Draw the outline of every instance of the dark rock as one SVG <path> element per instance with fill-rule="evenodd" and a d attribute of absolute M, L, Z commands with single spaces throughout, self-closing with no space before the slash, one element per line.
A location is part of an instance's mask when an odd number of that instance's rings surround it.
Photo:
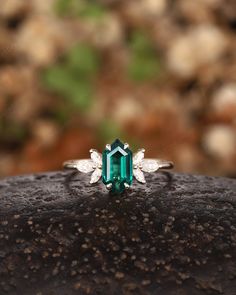
<path fill-rule="evenodd" d="M 90 187 L 88 175 L 76 174 L 67 171 L 9 178 L 0 181 L 0 294 L 49 295 L 96 294 L 193 294 L 236 294 L 236 180 L 201 176 L 161 173 L 147 176 L 147 186 L 135 183 L 130 191 L 121 196 L 110 196 L 102 183 Z"/>

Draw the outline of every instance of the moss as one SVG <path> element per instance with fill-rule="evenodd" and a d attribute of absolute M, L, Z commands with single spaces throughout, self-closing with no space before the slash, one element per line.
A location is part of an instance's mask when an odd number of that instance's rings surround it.
<path fill-rule="evenodd" d="M 55 4 L 55 9 L 57 14 L 61 16 L 70 16 L 84 18 L 95 20 L 99 20 L 104 17 L 107 11 L 106 11 L 105 7 L 96 1 L 92 1 L 92 0 L 88 1 L 80 0 L 57 0 Z"/>
<path fill-rule="evenodd" d="M 54 92 L 59 95 L 63 96 L 68 102 L 68 103 L 73 104 L 77 108 L 85 112 L 91 105 L 95 95 L 94 90 L 94 81 L 98 72 L 100 64 L 100 60 L 98 52 L 93 48 L 89 45 L 79 44 L 70 50 L 65 56 L 63 61 L 48 68 L 43 74 L 43 80 L 45 87 L 49 90 Z"/>
<path fill-rule="evenodd" d="M 28 135 L 28 132 L 27 127 L 21 124 L 20 125 L 15 122 L 11 122 L 5 118 L 1 118 L 0 121 L 0 133 L 1 143 L 4 144 L 15 147 L 22 144 L 24 142 Z"/>
<path fill-rule="evenodd" d="M 125 138 L 123 132 L 118 124 L 111 119 L 105 119 L 101 121 L 98 127 L 98 133 L 102 143 L 107 143 L 111 142 L 116 138 Z"/>
<path fill-rule="evenodd" d="M 65 15 L 69 12 L 72 1 L 73 0 L 57 0 L 55 3 L 55 10 L 58 15 Z"/>
<path fill-rule="evenodd" d="M 139 31 L 135 31 L 132 35 L 129 44 L 131 55 L 131 59 L 128 68 L 128 74 L 131 79 L 135 81 L 142 81 L 157 78 L 160 72 L 160 62 L 155 48 L 153 44 L 149 38 L 144 33 Z"/>
<path fill-rule="evenodd" d="M 68 53 L 66 58 L 66 62 L 70 70 L 79 75 L 81 74 L 85 77 L 89 78 L 96 75 L 97 72 L 99 68 L 100 62 L 100 58 L 98 53 L 95 49 L 88 45 L 83 44 L 79 44 L 72 48 Z"/>

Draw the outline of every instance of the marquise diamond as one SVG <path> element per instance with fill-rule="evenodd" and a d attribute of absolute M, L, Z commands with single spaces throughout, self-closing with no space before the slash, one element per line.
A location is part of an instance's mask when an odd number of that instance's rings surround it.
<path fill-rule="evenodd" d="M 159 168 L 159 166 L 156 160 L 150 159 L 144 159 L 141 164 L 141 167 L 142 171 L 150 173 L 157 171 Z"/>
<path fill-rule="evenodd" d="M 93 161 L 89 159 L 90 160 L 78 160 L 77 164 L 76 162 L 76 167 L 80 172 L 87 173 L 92 172 L 94 169 L 94 165 Z"/>
<path fill-rule="evenodd" d="M 143 149 L 140 150 L 136 153 L 134 154 L 133 159 L 133 163 L 134 167 L 139 166 L 144 158 L 144 154 L 145 150 Z"/>
<path fill-rule="evenodd" d="M 101 153 L 97 152 L 96 150 L 92 150 L 91 154 L 91 158 L 96 165 L 97 167 L 101 167 L 102 165 L 102 157 Z"/>
<path fill-rule="evenodd" d="M 142 183 L 146 183 L 145 177 L 143 172 L 138 168 L 134 169 L 133 168 L 133 173 L 135 178 L 140 182 Z"/>
<path fill-rule="evenodd" d="M 90 183 L 92 184 L 98 182 L 99 178 L 100 179 L 102 175 L 102 170 L 98 168 L 96 168 L 92 174 L 91 177 Z"/>

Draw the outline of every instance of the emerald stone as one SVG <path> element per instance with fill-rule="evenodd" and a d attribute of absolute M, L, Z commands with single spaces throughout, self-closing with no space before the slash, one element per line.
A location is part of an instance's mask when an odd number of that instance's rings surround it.
<path fill-rule="evenodd" d="M 125 184 L 132 185 L 133 175 L 132 153 L 129 148 L 122 143 L 118 138 L 111 144 L 110 149 L 104 150 L 103 154 L 102 177 L 103 183 L 107 185 L 111 185 L 111 189 L 113 193 L 122 193 L 125 189 Z"/>

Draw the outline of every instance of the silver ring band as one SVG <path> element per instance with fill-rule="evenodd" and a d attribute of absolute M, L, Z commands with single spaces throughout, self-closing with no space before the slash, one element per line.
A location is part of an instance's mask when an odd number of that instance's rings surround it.
<path fill-rule="evenodd" d="M 78 170 L 80 162 L 83 161 L 90 161 L 90 159 L 71 159 L 73 160 L 68 160 L 64 162 L 63 163 L 63 168 L 68 169 L 76 169 Z M 167 161 L 156 159 L 148 159 L 148 158 L 144 160 L 148 160 L 155 161 L 157 162 L 159 167 L 158 170 L 163 169 L 170 169 L 174 168 L 174 166 L 173 162 L 169 161 Z"/>
<path fill-rule="evenodd" d="M 78 166 L 80 161 L 85 161 L 83 160 L 88 161 L 91 159 L 79 159 L 81 160 L 77 159 L 73 159 L 75 160 L 68 160 L 63 163 L 63 168 L 68 169 L 78 169 Z"/>
<path fill-rule="evenodd" d="M 174 166 L 173 162 L 169 161 L 159 160 L 157 158 L 156 162 L 157 160 L 159 167 L 159 169 L 170 169 L 174 168 Z"/>
<path fill-rule="evenodd" d="M 143 149 L 138 150 L 135 154 L 132 153 L 127 143 L 123 143 L 118 139 L 111 144 L 107 144 L 102 154 L 92 148 L 90 152 L 91 159 L 77 159 L 65 161 L 62 166 L 67 169 L 75 169 L 83 173 L 88 173 L 92 172 L 90 182 L 91 184 L 97 182 L 101 179 L 108 189 L 110 189 L 114 192 L 120 193 L 131 186 L 134 178 L 141 183 L 146 183 L 145 177 L 144 173 L 152 173 L 162 169 L 170 169 L 174 167 L 173 162 L 156 159 L 146 159 L 144 156 L 145 150 Z"/>

